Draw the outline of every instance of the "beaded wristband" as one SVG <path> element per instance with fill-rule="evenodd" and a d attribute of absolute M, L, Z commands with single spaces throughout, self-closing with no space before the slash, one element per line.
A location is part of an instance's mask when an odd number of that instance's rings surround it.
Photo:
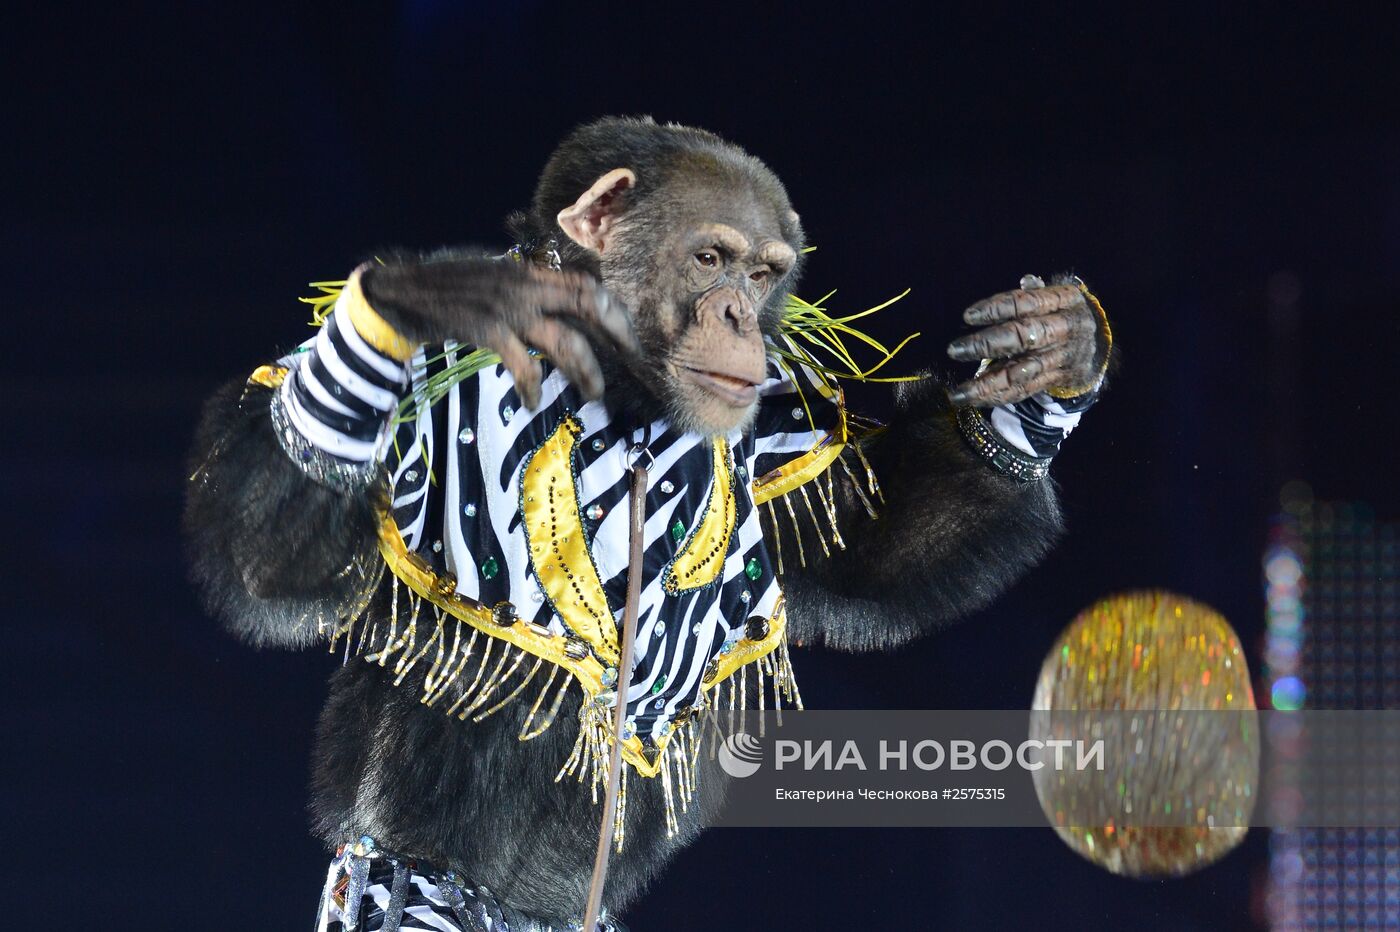
<path fill-rule="evenodd" d="M 957 419 L 960 430 L 970 445 L 1001 473 L 1021 482 L 1039 481 L 1047 476 L 1052 457 L 1038 458 L 1029 456 L 1008 446 L 991 427 L 978 409 L 971 407 L 964 407 L 957 410 Z"/>
<path fill-rule="evenodd" d="M 339 492 L 354 493 L 363 491 L 374 482 L 382 468 L 380 464 L 374 461 L 359 463 L 343 460 L 314 446 L 294 427 L 285 409 L 281 390 L 273 390 L 270 399 L 270 415 L 274 432 L 282 449 L 293 463 L 315 482 Z"/>

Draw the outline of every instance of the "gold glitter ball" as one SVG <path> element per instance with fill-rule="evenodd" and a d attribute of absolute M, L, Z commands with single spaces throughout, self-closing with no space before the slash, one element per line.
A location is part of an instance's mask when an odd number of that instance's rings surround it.
<path fill-rule="evenodd" d="M 1038 740 L 1103 740 L 1102 767 L 1043 767 L 1032 774 L 1042 809 L 1063 840 L 1080 855 L 1114 873 L 1134 877 L 1182 876 L 1211 864 L 1233 849 L 1245 837 L 1258 785 L 1259 745 L 1256 710 L 1248 669 L 1239 639 L 1226 620 L 1208 607 L 1167 591 L 1142 591 L 1111 596 L 1086 609 L 1063 632 L 1042 664 L 1031 715 L 1031 737 Z"/>

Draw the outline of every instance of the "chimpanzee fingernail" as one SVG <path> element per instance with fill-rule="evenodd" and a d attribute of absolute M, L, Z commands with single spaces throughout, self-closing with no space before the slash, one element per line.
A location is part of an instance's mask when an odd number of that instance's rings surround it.
<path fill-rule="evenodd" d="M 956 405 L 966 404 L 970 399 L 970 395 L 965 391 L 958 389 L 951 389 L 948 394 L 949 401 Z"/>
<path fill-rule="evenodd" d="M 967 339 L 960 338 L 950 343 L 946 351 L 950 357 L 957 360 L 964 360 L 974 358 L 976 355 Z"/>

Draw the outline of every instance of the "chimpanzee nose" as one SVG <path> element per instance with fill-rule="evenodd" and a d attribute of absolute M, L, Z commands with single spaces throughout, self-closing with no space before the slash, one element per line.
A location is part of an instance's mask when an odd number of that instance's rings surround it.
<path fill-rule="evenodd" d="M 738 335 L 745 336 L 753 332 L 757 326 L 756 315 L 750 302 L 746 301 L 735 291 L 729 291 L 721 299 L 719 311 L 723 319 Z"/>

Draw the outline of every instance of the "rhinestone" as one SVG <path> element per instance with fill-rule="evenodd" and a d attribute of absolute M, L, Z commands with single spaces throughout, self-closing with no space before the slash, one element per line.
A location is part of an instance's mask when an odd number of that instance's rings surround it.
<path fill-rule="evenodd" d="M 685 536 L 686 527 L 678 518 L 671 528 L 671 534 L 675 542 L 679 544 Z"/>
<path fill-rule="evenodd" d="M 435 540 L 432 545 L 432 550 L 436 553 L 440 553 L 443 548 L 443 542 L 440 540 Z"/>
<path fill-rule="evenodd" d="M 405 480 L 409 482 L 415 482 L 418 478 L 418 471 L 410 468 L 404 475 Z"/>
<path fill-rule="evenodd" d="M 586 514 L 591 520 L 596 521 L 600 520 L 603 516 L 605 512 L 603 508 L 600 504 L 594 503 L 588 507 Z"/>
<path fill-rule="evenodd" d="M 507 405 L 502 409 L 501 416 L 504 423 L 509 423 L 512 419 L 514 415 L 514 410 L 512 406 Z"/>
<path fill-rule="evenodd" d="M 475 503 L 468 503 L 463 508 L 464 515 L 468 517 L 474 517 L 477 512 L 477 507 Z"/>
<path fill-rule="evenodd" d="M 762 640 L 768 633 L 770 629 L 768 620 L 759 616 L 755 616 L 747 620 L 745 634 L 748 640 Z"/>
<path fill-rule="evenodd" d="M 674 490 L 674 485 L 671 481 L 667 480 L 660 483 L 660 491 L 666 494 L 671 494 Z"/>
<path fill-rule="evenodd" d="M 746 590 L 741 593 L 740 598 L 743 603 L 747 604 L 750 602 L 752 597 L 750 592 Z"/>
<path fill-rule="evenodd" d="M 617 670 L 613 667 L 606 667 L 601 676 L 601 681 L 604 686 L 611 686 L 617 681 Z"/>
<path fill-rule="evenodd" d="M 666 702 L 665 698 L 658 698 L 653 705 L 654 709 L 659 710 L 664 709 Z"/>
<path fill-rule="evenodd" d="M 799 420 L 802 418 L 804 413 L 802 408 L 793 408 L 792 411 L 792 416 L 794 420 Z"/>
<path fill-rule="evenodd" d="M 494 557 L 488 557 L 481 565 L 482 576 L 488 580 L 495 578 L 499 572 L 499 565 L 497 561 Z"/>
<path fill-rule="evenodd" d="M 755 581 L 762 575 L 762 569 L 757 558 L 750 558 L 745 567 L 745 572 L 748 578 Z"/>
<path fill-rule="evenodd" d="M 635 722 L 629 719 L 624 722 L 621 732 L 621 737 L 624 741 L 628 740 L 634 736 L 636 732 Z"/>
<path fill-rule="evenodd" d="M 748 475 L 746 467 L 742 465 L 736 466 L 736 472 L 738 476 L 741 480 L 746 480 Z"/>
<path fill-rule="evenodd" d="M 464 444 L 470 444 L 474 442 L 475 438 L 475 433 L 473 429 L 469 427 L 463 429 L 459 432 L 458 437 L 459 441 Z"/>
<path fill-rule="evenodd" d="M 698 635 L 700 634 L 704 624 L 700 622 L 696 622 L 692 627 L 692 633 Z"/>
<path fill-rule="evenodd" d="M 657 732 L 663 737 L 667 737 L 672 731 L 673 727 L 672 723 L 668 721 L 661 724 Z"/>
<path fill-rule="evenodd" d="M 592 440 L 591 445 L 592 449 L 596 452 L 602 452 L 606 446 L 605 442 L 600 436 Z"/>
<path fill-rule="evenodd" d="M 667 677 L 664 673 L 658 675 L 650 691 L 652 695 L 657 695 L 664 687 L 667 681 Z"/>

